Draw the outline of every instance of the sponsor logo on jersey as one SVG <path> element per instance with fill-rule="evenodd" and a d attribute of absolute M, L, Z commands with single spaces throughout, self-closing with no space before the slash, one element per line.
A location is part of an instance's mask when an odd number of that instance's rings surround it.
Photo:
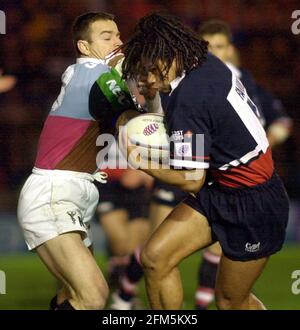
<path fill-rule="evenodd" d="M 179 131 L 172 131 L 171 136 L 172 140 L 174 141 L 183 140 L 184 138 L 183 131 L 181 130 L 177 130 Z"/>
<path fill-rule="evenodd" d="M 177 143 L 179 142 L 175 143 L 175 155 L 178 156 L 185 156 L 190 157 L 192 156 L 192 152 L 191 143 Z"/>

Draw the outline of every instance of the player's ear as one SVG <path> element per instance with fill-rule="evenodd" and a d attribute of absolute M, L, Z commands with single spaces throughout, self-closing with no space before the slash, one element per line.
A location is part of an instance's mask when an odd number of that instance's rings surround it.
<path fill-rule="evenodd" d="M 81 54 L 86 55 L 84 56 L 88 56 L 90 55 L 90 51 L 88 42 L 84 40 L 78 40 L 77 43 L 77 47 Z"/>

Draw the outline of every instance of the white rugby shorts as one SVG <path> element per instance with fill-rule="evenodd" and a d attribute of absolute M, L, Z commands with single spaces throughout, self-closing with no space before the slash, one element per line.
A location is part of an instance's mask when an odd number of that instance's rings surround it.
<path fill-rule="evenodd" d="M 93 175 L 85 173 L 61 170 L 46 170 L 34 168 L 31 174 L 25 183 L 21 191 L 18 204 L 18 219 L 24 233 L 26 243 L 30 251 L 47 241 L 61 234 L 76 231 L 81 233 L 85 244 L 88 246 L 92 244 L 89 228 L 89 222 L 93 216 L 98 205 L 99 195 L 97 188 L 93 183 L 94 179 Z"/>

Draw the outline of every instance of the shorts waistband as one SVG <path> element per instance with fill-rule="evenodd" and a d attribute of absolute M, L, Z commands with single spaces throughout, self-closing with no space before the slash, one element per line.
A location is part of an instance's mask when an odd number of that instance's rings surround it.
<path fill-rule="evenodd" d="M 91 182 L 95 181 L 95 180 L 102 183 L 106 183 L 107 175 L 105 172 L 97 172 L 93 174 L 88 174 L 90 173 L 72 171 L 64 170 L 50 170 L 42 169 L 34 167 L 32 171 L 33 174 L 40 175 L 50 176 L 66 178 L 77 178 L 90 181 Z"/>

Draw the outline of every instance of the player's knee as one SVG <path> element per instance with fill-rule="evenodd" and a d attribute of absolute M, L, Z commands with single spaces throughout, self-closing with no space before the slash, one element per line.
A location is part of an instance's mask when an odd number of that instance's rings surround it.
<path fill-rule="evenodd" d="M 143 267 L 146 272 L 161 272 L 164 268 L 163 266 L 164 262 L 162 256 L 162 255 L 159 250 L 153 246 L 149 245 L 151 246 L 146 246 L 143 250 L 141 254 L 141 262 Z M 165 266 L 166 268 L 166 263 Z"/>
<path fill-rule="evenodd" d="M 229 310 L 233 309 L 232 302 L 229 298 L 226 298 L 223 296 L 216 295 L 216 305 L 219 310 Z"/>
<path fill-rule="evenodd" d="M 90 286 L 90 288 L 82 291 L 81 293 L 80 291 L 79 298 L 80 302 L 84 309 L 91 310 L 101 310 L 105 307 L 107 299 L 108 299 L 109 291 L 108 287 L 106 283 L 101 283 L 99 284 L 94 286 Z"/>
<path fill-rule="evenodd" d="M 216 293 L 216 305 L 219 310 L 236 310 L 241 309 L 241 307 L 243 304 L 244 299 L 240 299 L 237 297 L 231 297 L 227 295 L 219 294 L 221 293 Z"/>

